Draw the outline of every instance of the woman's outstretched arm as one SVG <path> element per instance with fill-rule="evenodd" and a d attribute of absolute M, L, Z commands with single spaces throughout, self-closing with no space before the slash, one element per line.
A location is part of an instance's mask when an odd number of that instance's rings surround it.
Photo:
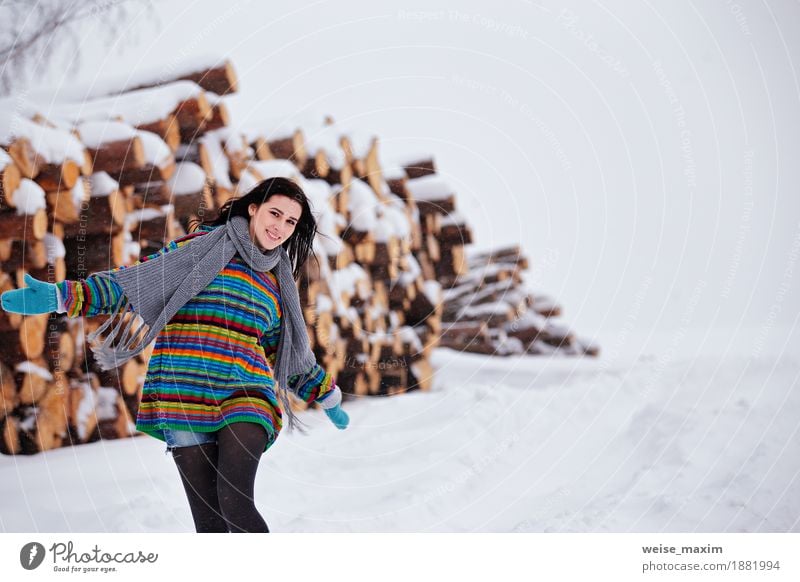
<path fill-rule="evenodd" d="M 72 318 L 82 316 L 89 317 L 100 314 L 112 312 L 123 293 L 121 287 L 109 277 L 102 277 L 92 274 L 85 279 L 75 280 L 66 280 L 56 284 L 59 302 L 57 311 L 66 312 L 67 316 Z M 111 270 L 110 272 L 117 272 L 159 257 L 186 244 L 193 238 L 205 234 L 202 230 L 177 238 L 155 253 L 142 257 L 133 265 L 125 265 Z"/>

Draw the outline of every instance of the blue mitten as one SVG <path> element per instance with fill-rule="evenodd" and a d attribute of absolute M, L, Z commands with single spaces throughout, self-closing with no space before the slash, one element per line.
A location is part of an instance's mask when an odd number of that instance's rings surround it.
<path fill-rule="evenodd" d="M 3 309 L 8 312 L 18 313 L 29 315 L 56 312 L 58 305 L 56 286 L 50 283 L 38 280 L 26 273 L 24 279 L 27 287 L 4 292 L 0 297 Z"/>
<path fill-rule="evenodd" d="M 338 404 L 334 407 L 324 410 L 328 417 L 337 428 L 341 430 L 346 429 L 349 423 L 349 417 L 345 411 Z"/>

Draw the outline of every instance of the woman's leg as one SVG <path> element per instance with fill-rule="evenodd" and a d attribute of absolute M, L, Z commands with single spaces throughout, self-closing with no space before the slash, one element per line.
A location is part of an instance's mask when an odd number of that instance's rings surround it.
<path fill-rule="evenodd" d="M 178 468 L 189 503 L 197 533 L 216 532 L 228 532 L 228 528 L 219 504 L 217 489 L 218 485 L 217 461 L 218 457 L 218 445 L 213 443 L 199 445 L 179 447 L 172 450 L 173 457 Z"/>
<path fill-rule="evenodd" d="M 254 485 L 258 464 L 268 440 L 268 433 L 261 425 L 247 422 L 240 422 L 223 427 L 218 433 L 218 474 L 217 491 L 221 509 L 231 532 L 270 532 L 266 523 L 256 508 L 254 501 Z"/>

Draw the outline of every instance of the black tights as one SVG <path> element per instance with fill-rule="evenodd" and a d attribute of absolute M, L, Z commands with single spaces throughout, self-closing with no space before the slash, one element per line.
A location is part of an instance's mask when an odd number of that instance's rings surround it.
<path fill-rule="evenodd" d="M 268 434 L 262 426 L 254 423 L 241 422 L 223 427 L 218 433 L 218 442 L 173 449 L 173 457 L 178 468 L 188 499 L 197 532 L 269 532 L 268 526 L 254 505 L 254 483 L 259 461 L 267 442 Z"/>

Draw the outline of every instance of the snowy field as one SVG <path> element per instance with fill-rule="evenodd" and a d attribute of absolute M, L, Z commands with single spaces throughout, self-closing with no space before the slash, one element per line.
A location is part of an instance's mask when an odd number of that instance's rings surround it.
<path fill-rule="evenodd" d="M 603 339 L 610 352 L 600 359 L 532 357 L 501 359 L 438 349 L 433 360 L 437 373 L 434 389 L 428 392 L 350 402 L 351 428 L 338 432 L 319 411 L 306 412 L 308 435 L 283 433 L 260 466 L 255 499 L 273 532 L 800 532 L 800 494 L 798 426 L 800 355 L 789 329 L 751 330 L 709 336 L 689 332 L 650 339 L 624 334 Z M 51 451 L 34 457 L 0 457 L 0 530 L 7 532 L 193 532 L 191 518 L 175 467 L 158 440 L 142 436 Z"/>

